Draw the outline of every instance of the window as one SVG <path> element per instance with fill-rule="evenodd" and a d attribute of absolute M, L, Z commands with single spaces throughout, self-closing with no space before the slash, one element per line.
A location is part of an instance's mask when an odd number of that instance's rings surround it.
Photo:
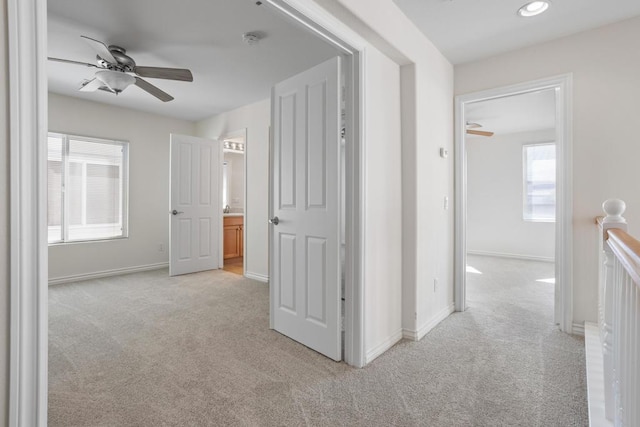
<path fill-rule="evenodd" d="M 529 221 L 555 222 L 556 180 L 556 147 L 554 143 L 545 143 L 547 144 L 523 145 L 524 185 L 524 200 L 523 219 Z"/>
<path fill-rule="evenodd" d="M 48 243 L 98 240 L 127 237 L 127 201 L 128 143 L 122 142 L 52 133 L 48 134 Z"/>

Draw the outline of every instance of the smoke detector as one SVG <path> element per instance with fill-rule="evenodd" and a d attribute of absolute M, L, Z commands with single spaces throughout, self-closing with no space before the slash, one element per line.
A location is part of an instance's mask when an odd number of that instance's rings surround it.
<path fill-rule="evenodd" d="M 251 46 L 258 44 L 261 39 L 263 38 L 261 34 L 252 32 L 248 32 L 250 33 L 244 33 L 242 36 L 243 41 L 246 43 Z"/>

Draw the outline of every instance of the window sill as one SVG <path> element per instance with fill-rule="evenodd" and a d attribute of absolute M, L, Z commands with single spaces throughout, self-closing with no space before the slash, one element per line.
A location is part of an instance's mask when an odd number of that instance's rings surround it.
<path fill-rule="evenodd" d="M 527 218 L 523 218 L 523 221 L 527 222 L 540 223 L 554 223 L 557 221 L 554 219 L 545 219 Z"/>
<path fill-rule="evenodd" d="M 121 237 L 117 237 L 100 239 L 84 240 L 77 240 L 65 242 L 54 242 L 48 243 L 48 247 L 57 246 L 62 246 L 82 244 L 93 243 L 97 243 L 110 242 L 115 241 L 128 240 L 129 236 L 125 236 Z"/>

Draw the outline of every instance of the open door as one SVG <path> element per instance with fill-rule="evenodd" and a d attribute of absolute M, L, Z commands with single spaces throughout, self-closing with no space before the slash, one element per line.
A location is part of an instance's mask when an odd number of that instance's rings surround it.
<path fill-rule="evenodd" d="M 270 311 L 272 328 L 293 339 L 335 360 L 341 360 L 340 198 L 340 58 L 336 57 L 276 85 L 272 92 L 272 116 L 273 144 L 271 152 L 272 176 L 271 180 L 270 277 Z"/>
<path fill-rule="evenodd" d="M 222 207 L 219 198 L 219 142 L 211 140 L 182 135 L 172 134 L 170 138 L 170 205 L 169 210 L 170 218 L 170 276 L 219 268 L 219 233 Z"/>

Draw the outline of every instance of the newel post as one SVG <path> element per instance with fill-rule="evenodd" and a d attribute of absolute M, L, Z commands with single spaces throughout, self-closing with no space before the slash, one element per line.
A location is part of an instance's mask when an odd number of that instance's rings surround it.
<path fill-rule="evenodd" d="M 599 232 L 600 265 L 599 284 L 599 326 L 603 352 L 603 360 L 605 392 L 605 417 L 610 420 L 614 420 L 614 386 L 613 363 L 613 324 L 614 302 L 613 253 L 606 241 L 608 237 L 607 230 L 615 228 L 627 231 L 627 223 L 622 215 L 626 208 L 625 202 L 618 199 L 609 199 L 603 203 L 602 207 L 606 215 L 600 223 Z"/>

